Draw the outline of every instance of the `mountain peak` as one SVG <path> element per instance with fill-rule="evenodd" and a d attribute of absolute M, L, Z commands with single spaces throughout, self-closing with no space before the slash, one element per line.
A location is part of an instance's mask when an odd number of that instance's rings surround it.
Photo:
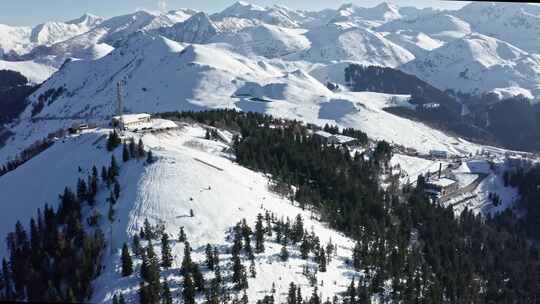
<path fill-rule="evenodd" d="M 91 26 L 94 26 L 100 23 L 105 19 L 103 18 L 90 13 L 84 13 L 81 17 L 65 22 L 68 24 L 83 24 Z"/>
<path fill-rule="evenodd" d="M 229 16 L 238 16 L 245 13 L 249 11 L 262 11 L 266 10 L 264 8 L 247 2 L 241 1 L 237 1 L 232 5 L 222 11 L 221 14 L 223 14 Z"/>

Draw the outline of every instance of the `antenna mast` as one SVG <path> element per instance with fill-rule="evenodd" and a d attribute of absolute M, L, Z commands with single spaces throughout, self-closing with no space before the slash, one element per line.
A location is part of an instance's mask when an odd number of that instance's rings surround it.
<path fill-rule="evenodd" d="M 123 114 L 123 108 L 122 91 L 122 87 L 123 83 L 122 81 L 118 81 L 117 84 L 117 115 L 121 117 Z"/>

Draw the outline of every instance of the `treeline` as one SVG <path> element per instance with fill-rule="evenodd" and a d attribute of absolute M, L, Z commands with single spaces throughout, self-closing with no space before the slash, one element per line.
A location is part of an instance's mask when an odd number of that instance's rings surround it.
<path fill-rule="evenodd" d="M 518 96 L 501 100 L 494 94 L 485 94 L 478 96 L 463 94 L 456 94 L 469 107 L 470 111 L 468 118 L 473 121 L 475 125 L 485 128 L 497 138 L 498 142 L 511 149 L 531 151 L 540 151 L 540 104 L 534 103 L 522 96 Z"/>
<path fill-rule="evenodd" d="M 41 140 L 38 140 L 31 145 L 27 148 L 22 151 L 13 159 L 8 161 L 4 164 L 0 166 L 0 176 L 7 174 L 9 172 L 14 170 L 31 159 L 47 149 L 53 145 L 55 137 L 62 137 L 66 134 L 64 130 L 58 130 L 58 131 L 51 133 L 45 138 Z"/>
<path fill-rule="evenodd" d="M 7 70 L 0 70 L 0 124 L 7 123 L 11 121 L 19 115 L 27 106 L 26 98 L 37 90 L 38 86 L 31 85 L 28 83 L 28 79 L 18 72 Z"/>
<path fill-rule="evenodd" d="M 517 188 L 520 196 L 517 205 L 523 212 L 521 217 L 513 221 L 518 227 L 522 227 L 524 231 L 529 236 L 536 240 L 540 240 L 540 188 L 537 186 L 540 185 L 540 167 L 536 166 L 528 170 L 520 168 L 514 171 L 507 171 L 504 175 L 505 184 Z"/>

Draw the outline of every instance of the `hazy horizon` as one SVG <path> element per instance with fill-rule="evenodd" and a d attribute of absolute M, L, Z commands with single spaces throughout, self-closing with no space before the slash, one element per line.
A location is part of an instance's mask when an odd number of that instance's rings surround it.
<path fill-rule="evenodd" d="M 67 21 L 75 19 L 86 13 L 89 13 L 106 18 L 129 13 L 138 10 L 145 10 L 158 12 L 186 8 L 194 9 L 212 13 L 220 11 L 236 2 L 235 0 L 125 0 L 110 1 L 98 0 L 90 2 L 76 0 L 75 5 L 73 0 L 50 0 L 46 1 L 26 0 L 4 2 L 0 11 L 0 23 L 12 26 L 32 26 L 49 21 Z M 432 7 L 436 9 L 458 9 L 468 3 L 464 1 L 406 0 L 393 1 L 371 0 L 353 0 L 338 2 L 323 0 L 314 4 L 308 0 L 287 1 L 271 0 L 255 0 L 251 1 L 243 1 L 261 6 L 282 5 L 294 9 L 317 11 L 327 8 L 337 8 L 346 3 L 352 3 L 359 6 L 372 7 L 384 2 L 390 2 L 399 6 Z"/>

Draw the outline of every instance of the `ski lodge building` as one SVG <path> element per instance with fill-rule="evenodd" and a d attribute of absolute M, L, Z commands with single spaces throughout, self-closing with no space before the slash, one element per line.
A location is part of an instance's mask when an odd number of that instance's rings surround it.
<path fill-rule="evenodd" d="M 448 195 L 453 193 L 459 190 L 459 186 L 458 182 L 452 179 L 447 178 L 439 178 L 426 181 L 425 187 L 427 192 L 440 197 Z"/>
<path fill-rule="evenodd" d="M 135 127 L 145 124 L 150 123 L 151 118 L 151 114 L 141 113 L 139 114 L 126 114 L 118 116 L 114 116 L 111 123 L 113 127 L 117 127 L 121 129 L 123 129 Z"/>
<path fill-rule="evenodd" d="M 314 131 L 313 135 L 321 139 L 323 143 L 328 144 L 333 144 L 335 145 L 340 144 L 344 144 L 350 146 L 354 146 L 359 144 L 359 140 L 355 138 L 343 135 L 337 134 L 332 134 L 328 132 L 320 130 L 315 132 Z"/>

